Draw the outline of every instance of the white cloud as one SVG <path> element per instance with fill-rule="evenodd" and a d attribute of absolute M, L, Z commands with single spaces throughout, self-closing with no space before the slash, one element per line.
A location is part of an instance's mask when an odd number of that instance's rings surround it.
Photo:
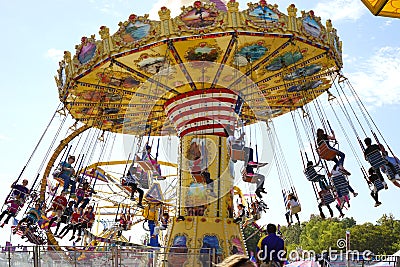
<path fill-rule="evenodd" d="M 360 96 L 362 100 L 370 105 L 379 106 L 386 104 L 397 104 L 400 97 L 400 85 L 398 81 L 398 77 L 400 72 L 400 47 L 383 47 L 369 58 L 359 65 L 358 71 L 346 74 L 355 89 Z"/>
<path fill-rule="evenodd" d="M 367 8 L 363 5 L 361 1 L 347 0 L 335 0 L 331 1 L 323 1 L 319 2 L 313 10 L 314 10 L 317 15 L 321 17 L 323 21 L 330 19 L 335 22 L 342 20 L 358 20 L 366 11 L 367 13 Z"/>
<path fill-rule="evenodd" d="M 48 49 L 45 55 L 47 59 L 48 58 L 55 61 L 61 61 L 63 58 L 64 52 L 63 50 L 59 50 L 54 48 L 50 48 L 49 51 Z"/>
<path fill-rule="evenodd" d="M 386 20 L 384 24 L 386 26 L 390 26 L 392 24 L 393 20 Z"/>
<path fill-rule="evenodd" d="M 6 136 L 1 134 L 0 134 L 0 141 L 6 141 L 10 139 Z"/>

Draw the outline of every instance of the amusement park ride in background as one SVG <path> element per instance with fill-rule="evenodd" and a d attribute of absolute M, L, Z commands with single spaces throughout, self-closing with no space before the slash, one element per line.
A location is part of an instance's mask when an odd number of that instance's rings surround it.
<path fill-rule="evenodd" d="M 224 5 L 198 1 L 182 9 L 182 14 L 171 19 L 169 9 L 163 6 L 159 12 L 160 21 L 149 20 L 147 16 L 130 15 L 127 21 L 120 23 L 118 31 L 112 35 L 106 26 L 100 26 L 100 40 L 93 36 L 82 38 L 74 56 L 66 50 L 56 78 L 61 103 L 54 115 L 63 117 L 48 153 L 43 160 L 43 169 L 32 183 L 31 192 L 24 203 L 30 208 L 38 203 L 43 211 L 48 210 L 57 196 L 61 194 L 64 182 L 54 170 L 71 155 L 77 154 L 74 166 L 77 188 L 82 191 L 83 180 L 90 184 L 82 196 L 94 210 L 97 218 L 83 232 L 82 244 L 94 248 L 110 244 L 128 247 L 165 247 L 169 266 L 181 266 L 186 262 L 200 267 L 208 260 L 200 255 L 209 249 L 213 249 L 216 262 L 233 253 L 246 253 L 246 244 L 241 230 L 250 222 L 239 223 L 233 218 L 236 212 L 235 201 L 257 210 L 249 219 L 254 224 L 266 208 L 260 197 L 235 186 L 235 177 L 254 184 L 258 174 L 258 165 L 253 175 L 233 172 L 234 165 L 243 165 L 247 155 L 242 147 L 231 149 L 227 144 L 226 129 L 236 130 L 236 137 L 256 123 L 266 123 L 268 142 L 274 152 L 270 157 L 277 166 L 285 206 L 290 216 L 301 212 L 301 206 L 289 207 L 291 194 L 300 203 L 274 129 L 273 118 L 290 113 L 294 123 L 305 169 L 308 161 L 314 161 L 320 172 L 328 173 L 333 159 L 337 156 L 333 150 L 315 142 L 317 125 L 321 125 L 328 134 L 332 130 L 319 96 L 327 93 L 330 106 L 343 112 L 363 151 L 364 147 L 358 133 L 361 129 L 366 136 L 371 135 L 378 142 L 384 140 L 350 83 L 341 73 L 342 63 L 342 45 L 330 20 L 324 24 L 312 11 L 299 13 L 294 4 L 287 7 L 287 15 L 263 0 L 239 12 L 239 4 L 233 0 Z M 323 188 L 316 174 L 307 172 L 306 176 L 311 181 L 320 207 L 328 205 L 338 199 L 342 208 L 350 191 L 346 175 L 328 179 L 329 188 Z M 68 238 L 54 237 L 54 225 L 48 225 L 53 215 L 42 213 L 40 224 L 21 225 L 29 241 L 36 244 L 48 244 L 61 251 Z M 150 232 L 148 243 L 144 245 L 133 244 L 122 234 L 132 226 L 143 222 Z M 116 136 L 122 134 L 131 136 L 128 159 L 110 160 Z M 136 197 L 131 198 L 132 187 L 126 184 L 128 170 L 145 192 L 142 210 Z M 176 162 L 159 161 L 160 140 L 167 140 L 164 150 L 177 152 Z M 379 169 L 386 163 L 379 155 L 374 159 L 366 157 L 373 167 Z M 347 97 L 352 97 L 365 123 L 360 123 Z M 361 160 L 357 158 L 365 178 L 373 191 L 380 186 L 370 182 Z M 63 125 L 69 115 L 76 121 L 71 127 Z M 107 170 L 111 166 L 118 166 L 124 170 L 117 173 Z M 172 148 L 172 137 L 178 137 L 177 148 Z M 14 184 L 20 184 L 24 169 Z M 77 201 L 77 197 L 68 194 L 67 199 Z M 154 157 L 147 154 L 146 147 L 150 147 Z M 259 161 L 256 144 L 254 161 Z M 11 200 L 17 195 L 12 192 L 6 200 Z M 163 222 L 163 214 L 167 214 L 167 223 Z M 192 252 L 192 256 L 178 254 Z M 163 223 L 166 229 L 159 231 Z M 64 132 L 69 135 L 61 139 Z"/>

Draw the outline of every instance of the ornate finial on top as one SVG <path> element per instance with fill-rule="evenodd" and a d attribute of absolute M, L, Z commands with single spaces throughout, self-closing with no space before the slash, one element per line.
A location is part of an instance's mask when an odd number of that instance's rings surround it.
<path fill-rule="evenodd" d="M 131 14 L 128 19 L 130 22 L 135 22 L 137 20 L 137 16 L 135 14 Z"/>
<path fill-rule="evenodd" d="M 315 17 L 314 11 L 312 10 L 310 10 L 309 13 L 310 17 L 313 18 Z"/>
<path fill-rule="evenodd" d="M 196 8 L 200 8 L 202 5 L 201 1 L 195 1 L 194 4 L 195 9 Z"/>
<path fill-rule="evenodd" d="M 327 32 L 331 32 L 332 30 L 332 23 L 330 19 L 329 18 L 326 22 L 326 26 Z"/>
<path fill-rule="evenodd" d="M 109 36 L 110 38 L 109 29 L 109 28 L 105 26 L 101 26 L 100 29 L 99 33 L 101 37 L 103 40 L 108 38 Z"/>
<path fill-rule="evenodd" d="M 297 9 L 294 4 L 291 4 L 287 9 L 289 17 L 290 16 L 292 16 L 296 17 Z"/>
<path fill-rule="evenodd" d="M 227 3 L 228 11 L 231 12 L 238 12 L 239 10 L 239 3 L 235 1 L 237 0 L 231 0 Z"/>
<path fill-rule="evenodd" d="M 71 61 L 71 53 L 68 51 L 64 51 L 64 59 L 66 63 L 67 61 L 67 63 Z"/>
<path fill-rule="evenodd" d="M 160 20 L 168 20 L 172 17 L 170 15 L 171 13 L 171 12 L 167 7 L 163 6 L 158 13 L 160 18 Z"/>
<path fill-rule="evenodd" d="M 266 6 L 267 4 L 266 0 L 261 0 L 260 3 L 261 6 Z"/>

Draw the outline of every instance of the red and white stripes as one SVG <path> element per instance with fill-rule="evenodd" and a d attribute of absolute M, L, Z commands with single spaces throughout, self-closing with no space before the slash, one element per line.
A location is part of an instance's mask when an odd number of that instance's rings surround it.
<path fill-rule="evenodd" d="M 198 90 L 178 95 L 178 96 L 167 101 L 164 106 L 166 114 L 177 130 L 178 136 L 182 137 L 188 134 L 212 134 L 224 136 L 224 127 L 228 125 L 234 125 L 236 118 L 236 114 L 234 110 L 237 99 L 237 95 L 232 91 L 228 89 L 207 89 L 205 90 Z"/>

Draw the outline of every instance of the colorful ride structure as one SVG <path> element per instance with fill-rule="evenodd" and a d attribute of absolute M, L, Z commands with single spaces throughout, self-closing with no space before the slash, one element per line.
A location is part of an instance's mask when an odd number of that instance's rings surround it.
<path fill-rule="evenodd" d="M 130 15 L 127 21 L 120 22 L 118 31 L 112 35 L 106 26 L 100 26 L 100 38 L 82 37 L 74 55 L 65 50 L 56 79 L 61 103 L 55 114 L 65 117 L 71 116 L 75 122 L 68 130 L 69 134 L 44 160 L 45 170 L 40 173 L 40 189 L 32 202 L 48 207 L 63 188 L 72 200 L 76 199 L 93 207 L 97 220 L 80 222 L 79 232 L 98 244 L 135 245 L 121 234 L 131 226 L 144 221 L 145 228 L 150 231 L 148 243 L 144 246 L 165 247 L 164 260 L 158 263 L 167 266 L 206 266 L 211 262 L 219 262 L 230 254 L 245 253 L 247 249 L 242 234 L 242 224 L 235 219 L 235 199 L 240 196 L 241 205 L 266 212 L 266 205 L 260 201 L 263 181 L 258 169 L 266 164 L 260 164 L 256 145 L 253 159 L 249 160 L 251 149 L 234 134 L 259 122 L 266 123 L 269 130 L 267 136 L 275 152 L 271 157 L 277 166 L 288 222 L 301 211 L 301 206 L 272 123 L 273 118 L 291 112 L 305 168 L 309 161 L 301 137 L 306 135 L 310 144 L 315 164 L 328 171 L 327 161 L 335 161 L 339 153 L 326 144 L 322 145 L 315 143 L 316 112 L 326 132 L 330 128 L 317 97 L 327 92 L 330 101 L 335 98 L 329 90 L 336 80 L 345 81 L 340 72 L 342 65 L 342 44 L 330 20 L 323 24 L 313 11 L 298 13 L 294 3 L 287 7 L 287 15 L 264 0 L 254 4 L 250 3 L 247 9 L 240 11 L 238 2 L 231 0 L 224 6 L 221 1 L 194 2 L 191 6 L 183 8 L 179 16 L 171 18 L 168 7 L 162 7 L 158 12 L 160 21 L 150 20 L 148 16 Z M 344 184 L 344 194 L 349 195 L 347 177 L 330 176 L 326 189 L 317 172 L 309 170 L 305 176 L 311 181 L 322 207 L 341 197 L 341 209 L 346 198 L 331 186 L 340 182 Z M 244 182 L 257 184 L 256 196 L 250 193 L 250 200 L 246 200 L 239 188 L 235 187 L 235 165 L 242 162 L 256 171 L 246 169 L 242 178 Z M 130 137 L 128 159 L 111 161 L 114 139 L 122 134 Z M 177 137 L 177 150 L 168 145 L 162 145 L 167 154 L 173 150 L 175 154 L 163 162 L 159 159 L 160 140 L 170 140 Z M 103 167 L 114 165 L 123 166 L 122 179 Z M 62 239 L 55 239 L 50 225 L 46 241 L 57 248 Z M 254 223 L 261 217 L 255 211 L 247 224 Z M 102 230 L 95 235 L 91 225 L 103 224 Z M 89 184 L 92 191 L 78 187 L 85 182 Z M 69 163 L 69 155 L 77 153 L 78 157 Z M 75 188 L 64 183 L 71 183 L 81 190 L 74 195 Z M 53 180 L 50 173 L 61 166 Z M 69 173 L 71 181 L 59 173 Z M 306 133 L 301 135 L 299 120 Z M 160 229 L 167 229 L 161 239 Z M 94 158 L 95 151 L 99 152 L 99 158 Z M 174 171 L 166 173 L 166 167 Z M 316 111 L 310 111 L 313 104 Z M 136 220 L 128 220 L 128 215 Z"/>

